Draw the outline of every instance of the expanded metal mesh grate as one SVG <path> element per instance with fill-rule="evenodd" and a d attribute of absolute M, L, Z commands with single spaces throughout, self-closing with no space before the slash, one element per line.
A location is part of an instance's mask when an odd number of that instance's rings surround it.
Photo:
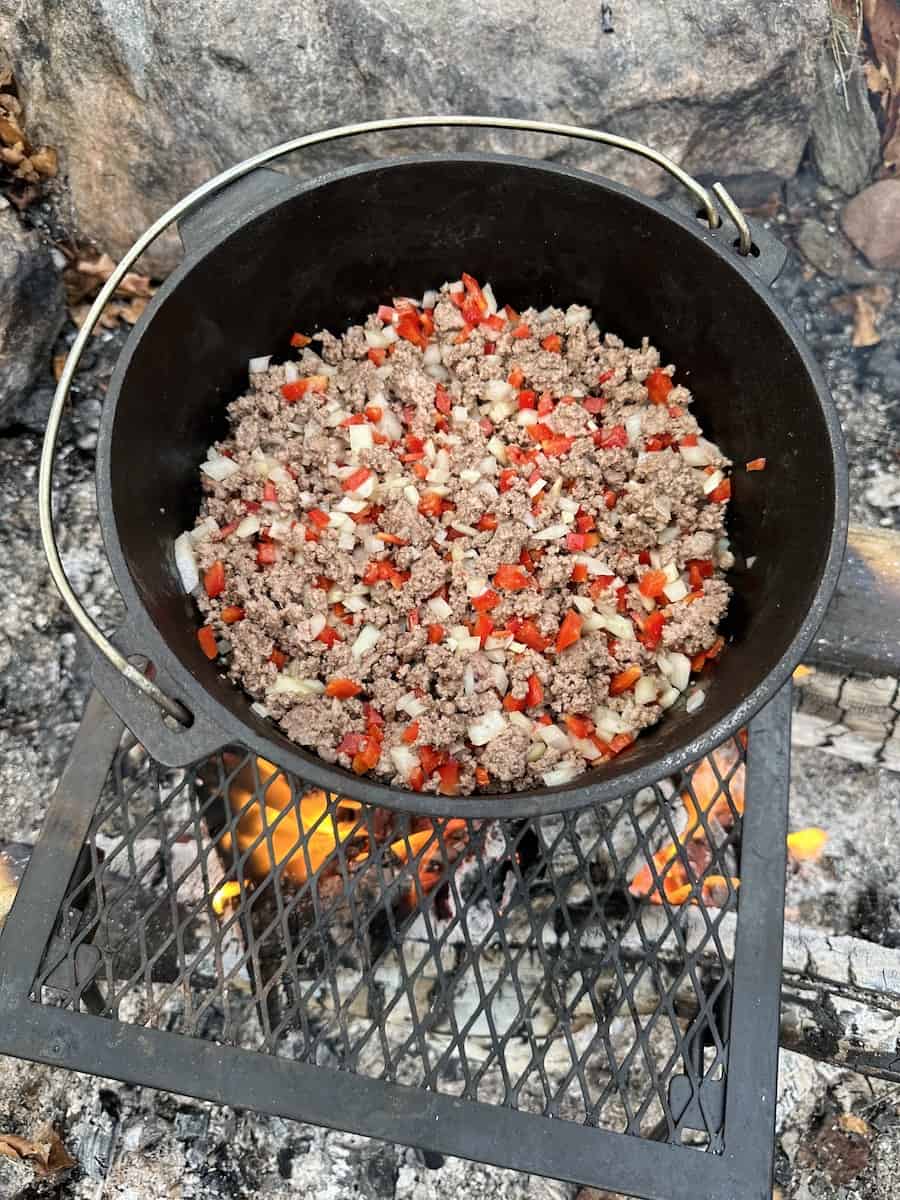
<path fill-rule="evenodd" d="M 746 737 L 735 739 L 682 777 L 608 804 L 535 820 L 430 820 L 373 808 L 317 791 L 236 749 L 182 772 L 164 769 L 125 735 L 99 794 L 83 812 L 84 837 L 71 850 L 63 900 L 54 908 L 24 996 L 26 1018 L 66 1032 L 39 1056 L 154 1084 L 278 1111 L 589 1182 L 628 1182 L 634 1194 L 676 1195 L 681 1184 L 627 1175 L 629 1157 L 664 1142 L 724 1173 L 734 1171 L 725 1117 L 734 1111 L 735 1070 L 749 1075 L 759 1029 L 747 1029 L 736 1069 L 734 1047 L 741 937 L 758 938 L 769 899 L 777 954 L 742 967 L 777 1021 L 779 888 L 769 898 L 740 875 L 749 844 L 743 801 L 768 785 L 747 783 Z M 204 1042 L 260 1078 L 291 1083 L 275 1064 L 308 1064 L 320 1095 L 284 1102 L 247 1094 L 203 1075 Z M 382 1116 L 344 1112 L 338 1095 L 350 1075 Z M 433 1116 L 461 1122 L 461 1130 L 422 1126 L 415 1116 L 387 1120 L 402 1105 L 415 1115 L 415 1095 Z M 168 1072 L 141 1059 L 157 1030 L 170 1040 L 151 1044 L 185 1061 Z M 772 827 L 776 843 L 786 815 L 776 796 L 786 762 L 776 746 Z M 600 1178 L 590 1166 L 593 1143 L 600 1163 L 614 1146 L 615 1169 Z M 504 1130 L 503 1144 L 475 1145 L 492 1123 Z M 87 1039 L 78 1050 L 78 1030 L 86 1028 L 94 1056 L 105 1041 L 105 1066 L 91 1060 Z M 13 918 L 0 945 L 0 961 L 16 931 Z M 776 880 L 783 871 L 783 832 L 775 856 Z M 566 1149 L 564 1127 L 583 1140 Z M 600 1130 L 627 1136 L 607 1145 Z M 64 812 L 65 779 L 54 803 Z"/>

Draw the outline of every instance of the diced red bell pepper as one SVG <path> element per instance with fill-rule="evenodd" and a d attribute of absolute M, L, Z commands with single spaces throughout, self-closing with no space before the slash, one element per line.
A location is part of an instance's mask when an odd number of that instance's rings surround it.
<path fill-rule="evenodd" d="M 543 688 L 539 678 L 535 673 L 531 673 L 528 678 L 525 699 L 526 708 L 537 707 L 543 703 L 544 695 Z"/>
<path fill-rule="evenodd" d="M 623 585 L 616 589 L 617 605 L 617 611 L 624 614 L 627 610 L 627 600 L 628 590 L 627 585 Z"/>
<path fill-rule="evenodd" d="M 482 326 L 486 326 L 495 332 L 500 332 L 505 328 L 506 322 L 503 318 L 496 314 L 491 315 L 483 318 L 481 322 Z"/>
<path fill-rule="evenodd" d="M 314 375 L 287 383 L 281 386 L 282 397 L 289 403 L 294 403 L 309 391 L 313 393 L 324 393 L 327 389 L 329 381 L 328 375 Z"/>
<path fill-rule="evenodd" d="M 539 416 L 543 416 L 550 415 L 554 410 L 555 404 L 550 391 L 544 391 L 541 395 L 538 401 L 537 410 Z"/>
<path fill-rule="evenodd" d="M 592 514 L 580 511 L 576 513 L 575 525 L 578 531 L 584 533 L 592 531 L 596 528 L 596 521 Z"/>
<path fill-rule="evenodd" d="M 510 385 L 516 389 L 521 389 L 525 379 L 524 372 L 518 367 L 514 367 L 509 373 L 507 381 Z"/>
<path fill-rule="evenodd" d="M 317 636 L 317 640 L 321 642 L 330 649 L 338 642 L 342 640 L 337 630 L 332 626 L 326 625 Z"/>
<path fill-rule="evenodd" d="M 486 513 L 480 517 L 476 527 L 480 531 L 492 531 L 498 528 L 498 519 L 494 514 Z"/>
<path fill-rule="evenodd" d="M 348 732 L 343 737 L 336 747 L 336 751 L 352 757 L 361 750 L 365 741 L 365 735 L 359 732 Z"/>
<path fill-rule="evenodd" d="M 287 660 L 287 655 L 282 651 L 276 648 L 271 653 L 268 660 L 273 663 L 278 670 L 282 670 L 286 664 Z"/>
<path fill-rule="evenodd" d="M 349 416 L 340 422 L 340 428 L 347 428 L 362 425 L 366 423 L 365 415 L 361 413 L 357 413 Z"/>
<path fill-rule="evenodd" d="M 658 368 L 650 372 L 645 381 L 645 385 L 651 402 L 658 405 L 666 403 L 668 396 L 672 389 L 673 385 L 671 377 L 662 370 Z"/>
<path fill-rule="evenodd" d="M 730 478 L 726 478 L 709 494 L 708 499 L 712 502 L 724 503 L 730 499 L 732 492 L 731 482 Z"/>
<path fill-rule="evenodd" d="M 220 560 L 216 560 L 208 569 L 204 574 L 204 588 L 207 594 L 210 598 L 214 598 L 218 596 L 224 591 L 225 585 L 225 576 L 224 565 Z"/>
<path fill-rule="evenodd" d="M 560 335 L 555 333 L 551 333 L 541 340 L 541 347 L 546 351 L 557 353 L 561 352 L 562 345 Z"/>
<path fill-rule="evenodd" d="M 582 551 L 586 548 L 588 534 L 580 532 L 569 532 L 566 536 L 566 544 L 569 551 L 575 552 Z"/>
<path fill-rule="evenodd" d="M 568 731 L 575 737 L 582 739 L 588 739 L 594 732 L 595 727 L 593 721 L 583 715 L 573 714 L 575 715 L 566 715 L 564 719 Z"/>
<path fill-rule="evenodd" d="M 590 396 L 584 398 L 581 402 L 586 411 L 594 415 L 601 413 L 606 405 L 606 400 L 601 397 L 594 397 Z"/>
<path fill-rule="evenodd" d="M 694 447 L 698 445 L 698 435 L 694 434 L 690 434 L 683 437 L 679 440 L 679 446 L 688 447 Z"/>
<path fill-rule="evenodd" d="M 746 471 L 751 472 L 760 471 L 765 470 L 767 463 L 765 456 L 748 461 L 746 464 Z"/>
<path fill-rule="evenodd" d="M 712 560 L 689 560 L 687 564 L 691 588 L 695 590 L 702 589 L 704 579 L 711 577 L 714 570 L 714 566 Z"/>
<path fill-rule="evenodd" d="M 516 564 L 501 564 L 496 573 L 493 581 L 496 586 L 508 590 L 520 590 L 528 587 L 531 581 L 528 575 Z"/>
<path fill-rule="evenodd" d="M 377 765 L 381 752 L 381 740 L 369 735 L 364 740 L 360 749 L 354 756 L 352 762 L 352 770 L 358 774 L 363 774 L 372 769 Z"/>
<path fill-rule="evenodd" d="M 419 318 L 422 331 L 426 338 L 430 338 L 434 333 L 434 318 L 432 309 L 423 309 L 420 314 Z"/>
<path fill-rule="evenodd" d="M 444 636 L 444 627 L 440 624 L 434 623 L 428 625 L 428 642 L 431 644 L 436 644 L 442 641 Z"/>
<path fill-rule="evenodd" d="M 633 743 L 635 739 L 634 735 L 630 734 L 621 733 L 614 736 L 610 744 L 610 750 L 613 755 L 617 754 L 626 749 Z"/>
<path fill-rule="evenodd" d="M 638 640 L 649 649 L 654 649 L 659 645 L 665 620 L 664 614 L 658 610 L 638 619 L 639 625 Z"/>
<path fill-rule="evenodd" d="M 525 427 L 529 437 L 538 442 L 543 442 L 555 436 L 553 430 L 543 422 L 537 421 Z"/>
<path fill-rule="evenodd" d="M 646 572 L 642 577 L 639 584 L 639 591 L 644 597 L 655 599 L 662 595 L 664 589 L 668 582 L 666 571 L 653 569 Z"/>
<path fill-rule="evenodd" d="M 487 638 L 494 630 L 494 622 L 486 613 L 481 612 L 473 624 L 472 629 L 472 635 L 479 638 L 481 647 L 484 648 L 485 642 Z"/>
<path fill-rule="evenodd" d="M 367 420 L 372 423 L 376 423 L 382 419 L 383 415 L 383 408 L 378 405 L 365 406 L 364 413 Z"/>
<path fill-rule="evenodd" d="M 397 535 L 381 531 L 374 535 L 376 539 L 386 544 L 391 545 L 404 546 L 408 544 L 407 540 Z"/>
<path fill-rule="evenodd" d="M 294 332 L 290 340 L 290 345 L 295 348 L 301 348 L 309 345 L 312 339 L 309 337 L 298 332 Z"/>
<path fill-rule="evenodd" d="M 423 330 L 418 316 L 415 311 L 411 310 L 402 314 L 395 327 L 397 333 L 399 337 L 410 342 L 423 350 L 427 348 L 428 339 Z"/>
<path fill-rule="evenodd" d="M 407 744 L 413 744 L 419 736 L 420 724 L 418 720 L 414 720 L 407 725 L 402 734 L 402 741 Z"/>
<path fill-rule="evenodd" d="M 264 484 L 263 493 L 263 502 L 277 502 L 277 493 L 275 483 L 270 480 L 266 480 Z"/>
<path fill-rule="evenodd" d="M 372 471 L 366 467 L 360 467 L 343 480 L 341 485 L 344 492 L 352 492 L 361 486 L 372 475 Z"/>
<path fill-rule="evenodd" d="M 658 452 L 667 449 L 672 445 L 673 441 L 672 435 L 668 432 L 663 434 L 654 435 L 647 439 L 645 443 L 645 449 L 649 452 Z"/>
<path fill-rule="evenodd" d="M 615 376 L 615 371 L 611 369 L 600 374 L 597 380 L 598 386 L 601 386 Z"/>
<path fill-rule="evenodd" d="M 386 348 L 371 348 L 367 350 L 367 358 L 377 367 L 384 365 L 386 354 Z"/>
<path fill-rule="evenodd" d="M 526 697 L 514 697 L 511 693 L 507 693 L 504 697 L 502 702 L 502 706 L 505 711 L 517 711 L 524 712 L 526 707 Z"/>
<path fill-rule="evenodd" d="M 278 558 L 278 549 L 276 545 L 272 543 L 260 543 L 257 548 L 257 553 L 256 560 L 258 565 L 262 566 L 274 564 Z"/>
<path fill-rule="evenodd" d="M 480 765 L 475 767 L 475 778 L 476 784 L 480 787 L 485 787 L 489 786 L 490 780 L 490 776 L 488 770 L 484 767 Z"/>
<path fill-rule="evenodd" d="M 610 489 L 606 489 L 603 497 L 604 501 L 604 504 L 607 510 L 613 510 L 616 506 L 618 497 L 616 493 Z"/>
<path fill-rule="evenodd" d="M 537 405 L 536 391 L 529 389 L 521 389 L 518 395 L 518 406 L 519 410 L 534 410 Z"/>
<path fill-rule="evenodd" d="M 612 678 L 609 687 L 609 692 L 610 696 L 618 696 L 633 688 L 642 675 L 642 671 L 640 667 L 636 665 L 627 668 Z"/>
<path fill-rule="evenodd" d="M 411 789 L 417 792 L 421 792 L 426 781 L 426 776 L 421 766 L 412 769 L 407 781 Z"/>
<path fill-rule="evenodd" d="M 512 330 L 512 338 L 519 340 L 531 337 L 531 329 L 527 324 L 521 323 Z"/>
<path fill-rule="evenodd" d="M 368 726 L 373 727 L 379 727 L 384 726 L 385 722 L 381 713 L 368 702 L 363 705 L 364 716 Z"/>
<path fill-rule="evenodd" d="M 203 626 L 197 631 L 197 636 L 201 649 L 206 657 L 211 660 L 215 659 L 218 654 L 218 650 L 214 630 L 209 626 Z"/>
<path fill-rule="evenodd" d="M 407 615 L 407 628 L 409 632 L 420 625 L 420 615 L 418 609 L 414 607 Z"/>
<path fill-rule="evenodd" d="M 223 606 L 221 613 L 221 618 L 225 624 L 233 624 L 241 620 L 246 616 L 245 611 L 242 607 L 233 605 Z"/>
<path fill-rule="evenodd" d="M 323 529 L 329 525 L 330 521 L 329 515 L 322 510 L 315 508 L 307 511 L 307 517 L 311 524 L 318 528 Z"/>
<path fill-rule="evenodd" d="M 429 776 L 446 761 L 446 752 L 436 750 L 432 747 L 427 745 L 422 745 L 418 750 L 421 765 L 425 772 Z"/>
<path fill-rule="evenodd" d="M 459 777 L 460 769 L 458 761 L 451 759 L 438 768 L 438 773 L 440 781 L 438 791 L 440 795 L 452 796 L 457 794 L 459 786 Z"/>
<path fill-rule="evenodd" d="M 564 435 L 557 435 L 543 441 L 541 447 L 544 454 L 548 457 L 555 457 L 568 453 L 572 446 L 574 441 L 572 437 Z"/>
<path fill-rule="evenodd" d="M 517 477 L 517 471 L 512 468 L 506 468 L 500 471 L 499 482 L 499 491 L 502 493 L 507 491 L 512 487 L 514 482 Z"/>
<path fill-rule="evenodd" d="M 350 679 L 339 677 L 331 680 L 326 684 L 325 693 L 328 696 L 340 699 L 349 699 L 355 697 L 363 690 L 362 685 Z"/>
<path fill-rule="evenodd" d="M 602 449 L 626 448 L 628 444 L 628 435 L 624 425 L 617 425 L 607 429 L 602 429 L 595 432 L 593 438 L 595 445 Z"/>
<path fill-rule="evenodd" d="M 557 652 L 560 653 L 580 639 L 583 622 L 581 615 L 576 610 L 570 610 L 566 615 L 560 625 L 555 644 Z"/>
<path fill-rule="evenodd" d="M 613 581 L 614 576 L 597 576 L 589 586 L 590 595 L 595 599 L 602 595 L 609 587 Z"/>
<path fill-rule="evenodd" d="M 530 619 L 523 620 L 516 618 L 512 618 L 509 623 L 517 641 L 540 653 L 546 650 L 550 643 L 549 639 L 542 635 L 536 623 Z"/>
<path fill-rule="evenodd" d="M 451 412 L 452 404 L 452 400 L 450 395 L 439 381 L 436 385 L 435 398 L 435 407 L 442 413 L 447 415 Z"/>
<path fill-rule="evenodd" d="M 425 492 L 421 497 L 418 506 L 418 512 L 422 515 L 436 518 L 441 516 L 444 510 L 444 500 L 440 495 L 434 492 Z"/>
<path fill-rule="evenodd" d="M 377 310 L 377 317 L 385 324 L 393 323 L 393 319 L 396 314 L 396 310 L 390 306 L 381 304 Z"/>
<path fill-rule="evenodd" d="M 247 513 L 258 513 L 261 509 L 261 502 L 245 500 L 243 503 L 244 508 Z"/>
<path fill-rule="evenodd" d="M 574 565 L 570 578 L 572 582 L 577 584 L 586 583 L 588 576 L 588 569 L 587 564 L 582 562 Z"/>
<path fill-rule="evenodd" d="M 500 603 L 501 597 L 491 589 L 490 589 L 471 599 L 470 603 L 477 612 L 487 612 L 491 610 Z"/>

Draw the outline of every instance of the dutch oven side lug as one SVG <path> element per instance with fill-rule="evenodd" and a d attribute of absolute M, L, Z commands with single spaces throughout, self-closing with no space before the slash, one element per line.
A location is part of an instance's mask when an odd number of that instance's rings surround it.
<path fill-rule="evenodd" d="M 155 760 L 169 767 L 184 767 L 200 759 L 212 756 L 229 742 L 228 735 L 204 713 L 195 707 L 186 708 L 180 690 L 167 672 L 157 671 L 153 677 L 162 690 L 181 705 L 190 719 L 190 724 L 180 724 L 163 712 L 155 701 L 130 683 L 105 655 L 89 644 L 93 680 L 97 688 L 138 740 Z M 140 618 L 128 617 L 111 638 L 119 650 L 130 659 L 141 656 L 144 641 L 140 633 Z"/>

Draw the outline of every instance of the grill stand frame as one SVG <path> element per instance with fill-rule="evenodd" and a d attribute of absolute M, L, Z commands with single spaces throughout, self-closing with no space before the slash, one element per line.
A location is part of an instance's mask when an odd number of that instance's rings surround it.
<path fill-rule="evenodd" d="M 741 859 L 741 896 L 736 938 L 722 1154 L 715 1154 L 397 1084 L 97 1016 L 44 1006 L 31 999 L 31 992 L 87 835 L 124 726 L 96 691 L 90 697 L 72 750 L 0 940 L 0 1053 L 70 1069 L 416 1147 L 655 1200 L 695 1200 L 698 1195 L 733 1200 L 769 1200 L 773 1165 L 789 780 L 791 704 L 789 684 L 751 721 Z"/>

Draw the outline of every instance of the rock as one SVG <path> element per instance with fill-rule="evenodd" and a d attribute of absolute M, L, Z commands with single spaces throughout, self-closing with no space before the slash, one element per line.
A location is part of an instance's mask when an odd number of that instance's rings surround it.
<path fill-rule="evenodd" d="M 48 250 L 35 233 L 25 229 L 11 207 L 0 209 L 0 430 L 15 419 L 17 405 L 24 400 L 36 378 L 48 366 L 51 347 L 64 319 L 65 309 L 61 277 Z"/>
<path fill-rule="evenodd" d="M 846 235 L 875 268 L 900 269 L 900 179 L 884 179 L 868 187 L 847 204 L 842 213 L 841 222 Z"/>
<path fill-rule="evenodd" d="M 857 260 L 852 247 L 844 238 L 839 230 L 830 231 L 821 221 L 810 218 L 803 221 L 799 227 L 796 237 L 798 248 L 809 264 L 826 275 L 843 280 L 851 284 L 860 285 L 875 282 L 882 278 L 878 273 Z"/>
<path fill-rule="evenodd" d="M 811 143 L 814 162 L 822 181 L 846 195 L 855 195 L 869 180 L 880 158 L 880 135 L 876 118 L 868 99 L 868 90 L 861 69 L 852 69 L 846 79 L 846 99 L 830 45 L 824 45 L 819 57 L 816 76 L 816 101 L 811 120 Z"/>
<path fill-rule="evenodd" d="M 769 191 L 795 170 L 807 140 L 816 63 L 830 15 L 829 0 L 780 0 L 779 4 L 752 5 L 736 0 L 615 0 L 611 32 L 604 32 L 600 5 L 584 0 L 566 6 L 565 18 L 552 0 L 506 8 L 500 29 L 495 5 L 431 6 L 424 20 L 420 0 L 397 0 L 389 6 L 355 0 L 311 0 L 295 5 L 256 0 L 251 21 L 237 0 L 198 0 L 188 5 L 146 5 L 127 0 L 76 0 L 49 6 L 41 0 L 21 0 L 0 10 L 0 42 L 10 46 L 33 138 L 60 149 L 79 232 L 118 256 L 150 222 L 192 186 L 254 152 L 304 132 L 392 114 L 456 112 L 532 116 L 603 128 L 656 145 L 691 172 L 750 180 Z M 343 143 L 304 157 L 300 168 L 307 172 L 385 152 L 470 146 L 551 156 L 592 166 L 656 193 L 671 185 L 666 176 L 642 159 L 583 145 L 564 147 L 557 138 L 479 133 L 471 136 L 437 131 Z M 147 263 L 158 272 L 171 268 L 179 251 L 173 234 L 152 248 Z"/>

